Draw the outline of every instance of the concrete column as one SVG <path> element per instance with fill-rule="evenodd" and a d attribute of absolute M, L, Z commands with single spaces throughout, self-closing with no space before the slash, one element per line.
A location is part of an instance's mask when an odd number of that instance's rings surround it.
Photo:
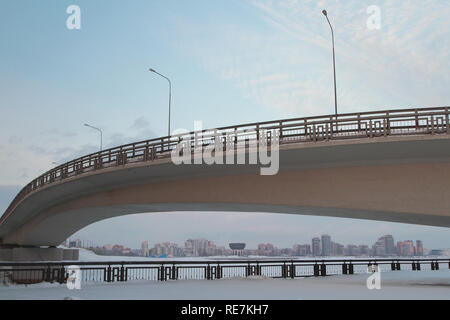
<path fill-rule="evenodd" d="M 13 248 L 12 260 L 15 262 L 31 262 L 52 261 L 63 261 L 63 255 L 64 249 L 58 248 L 24 248 L 18 247 L 20 248 Z"/>

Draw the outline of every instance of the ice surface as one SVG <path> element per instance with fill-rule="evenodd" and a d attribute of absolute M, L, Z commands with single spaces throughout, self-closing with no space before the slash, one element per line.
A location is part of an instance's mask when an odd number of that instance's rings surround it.
<path fill-rule="evenodd" d="M 32 285 L 0 285 L 0 299 L 67 299 L 71 300 L 82 299 L 198 299 L 267 299 L 271 300 L 284 299 L 294 300 L 301 299 L 450 299 L 450 269 L 442 268 L 438 271 L 398 271 L 381 273 L 381 290 L 368 290 L 365 283 L 369 274 L 342 275 L 334 276 L 291 279 L 276 279 L 254 276 L 247 278 L 236 278 L 216 280 L 184 280 L 160 282 L 145 281 L 120 283 L 83 283 L 81 290 L 69 290 L 65 285 L 44 283 Z M 83 249 L 80 253 L 80 261 L 133 260 L 156 260 L 151 258 L 121 257 L 101 257 Z M 200 258 L 186 258 L 194 261 Z M 181 258 L 172 258 L 177 261 Z M 171 259 L 160 259 L 166 261 Z"/>

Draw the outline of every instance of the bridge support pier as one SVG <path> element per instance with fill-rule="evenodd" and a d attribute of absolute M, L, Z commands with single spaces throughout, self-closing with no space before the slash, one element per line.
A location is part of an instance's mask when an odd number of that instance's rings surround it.
<path fill-rule="evenodd" d="M 49 247 L 51 248 L 25 247 L 13 247 L 11 248 L 0 248 L 0 261 L 13 262 L 40 262 L 47 261 L 51 262 L 58 261 L 78 261 L 79 255 L 79 249 L 68 249 Z"/>

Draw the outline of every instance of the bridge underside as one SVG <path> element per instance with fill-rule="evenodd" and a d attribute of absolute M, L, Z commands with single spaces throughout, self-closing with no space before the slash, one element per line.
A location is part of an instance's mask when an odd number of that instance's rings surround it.
<path fill-rule="evenodd" d="M 273 176 L 260 176 L 258 166 L 240 166 L 222 165 L 210 166 L 188 165 L 174 166 L 169 159 L 148 163 L 131 164 L 91 172 L 42 189 L 30 195 L 19 204 L 12 215 L 1 224 L 0 235 L 4 244 L 26 246 L 53 246 L 58 245 L 78 230 L 94 222 L 121 215 L 149 212 L 194 211 L 230 211 L 283 213 L 342 217 L 450 227 L 450 140 L 447 135 L 430 137 L 384 137 L 371 140 L 358 140 L 320 143 L 283 145 L 280 151 L 280 172 Z"/>
<path fill-rule="evenodd" d="M 98 207 L 86 208 L 64 212 L 60 214 L 52 216 L 32 230 L 27 236 L 28 241 L 22 243 L 28 245 L 57 245 L 65 240 L 72 234 L 86 226 L 99 221 L 110 218 L 130 214 L 160 212 L 248 212 L 271 213 L 306 215 L 364 219 L 417 224 L 439 226 L 450 226 L 450 217 L 445 217 L 422 214 L 413 214 L 405 212 L 373 211 L 354 209 L 291 206 L 258 204 L 213 203 L 161 203 L 157 204 L 131 204 L 106 207 Z M 18 241 L 13 242 L 18 242 L 22 239 L 16 238 Z M 68 225 L 68 221 L 73 222 Z"/>

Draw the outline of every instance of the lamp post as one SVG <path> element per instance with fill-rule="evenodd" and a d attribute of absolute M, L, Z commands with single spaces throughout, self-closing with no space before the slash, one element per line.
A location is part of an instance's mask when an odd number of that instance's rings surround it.
<path fill-rule="evenodd" d="M 102 151 L 102 130 L 98 128 L 85 123 L 84 126 L 94 129 L 100 132 L 100 151 Z"/>
<path fill-rule="evenodd" d="M 171 134 L 170 130 L 171 116 L 171 82 L 169 78 L 161 74 L 154 70 L 155 69 L 150 68 L 149 71 L 154 73 L 164 78 L 168 81 L 169 85 L 169 109 L 168 126 L 168 136 L 170 139 Z"/>
<path fill-rule="evenodd" d="M 334 81 L 334 87 L 335 105 L 335 113 L 337 119 L 337 102 L 336 83 L 336 79 L 335 60 L 335 56 L 334 37 L 334 32 L 331 24 L 328 18 L 326 9 L 322 11 L 323 14 L 326 18 L 330 27 L 332 36 L 332 41 L 333 59 L 333 63 Z"/>

